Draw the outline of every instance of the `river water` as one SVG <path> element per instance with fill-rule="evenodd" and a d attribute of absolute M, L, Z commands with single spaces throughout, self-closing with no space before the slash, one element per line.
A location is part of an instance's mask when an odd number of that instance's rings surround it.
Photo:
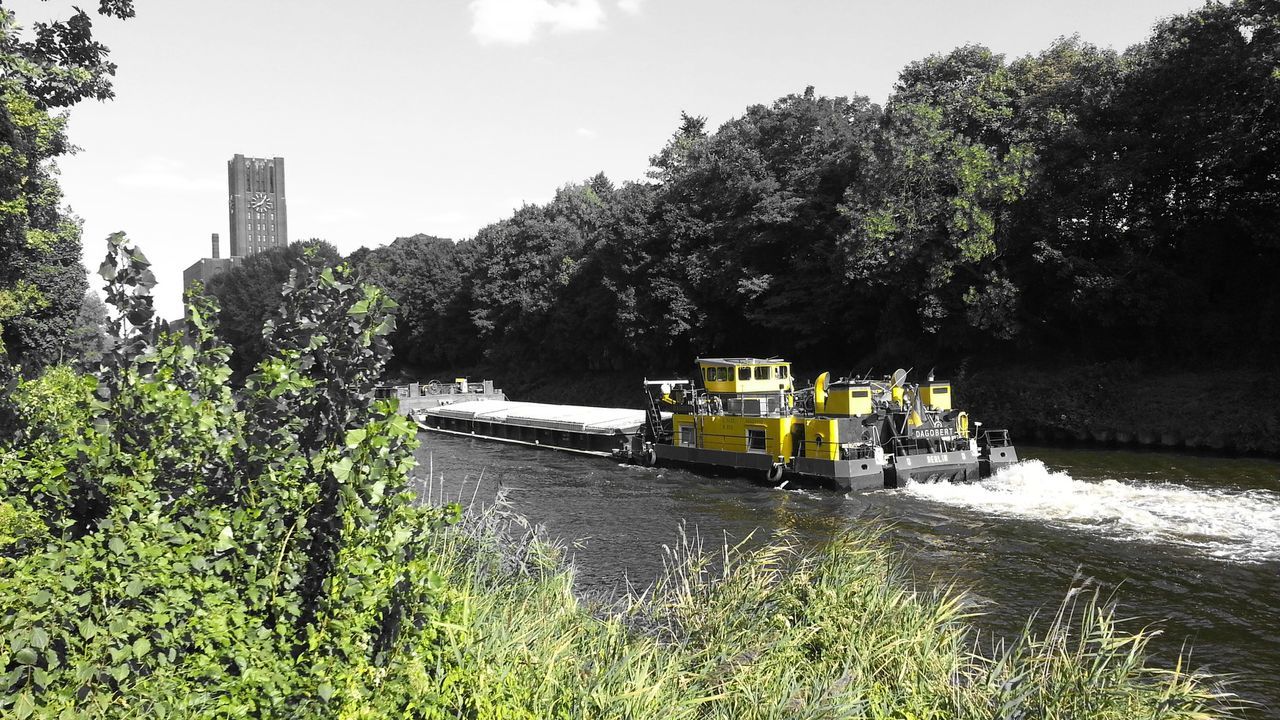
<path fill-rule="evenodd" d="M 1280 462 L 1127 451 L 1018 448 L 1024 461 L 979 484 L 936 484 L 851 494 L 808 486 L 766 487 L 740 477 L 704 475 L 677 469 L 645 468 L 560 452 L 436 434 L 422 434 L 419 475 L 447 499 L 490 500 L 501 486 L 514 509 L 569 546 L 583 588 L 605 589 L 648 584 L 662 571 L 663 547 L 678 544 L 681 524 L 713 547 L 747 538 L 763 541 L 774 531 L 787 530 L 803 542 L 818 543 L 842 527 L 869 523 L 890 524 L 889 536 L 920 582 L 955 582 L 986 606 L 978 625 L 996 636 L 1016 634 L 1033 612 L 1050 619 L 1071 587 L 1083 576 L 1095 579 L 1133 631 L 1154 624 L 1163 631 L 1150 647 L 1162 665 L 1189 648 L 1192 666 L 1236 677 L 1231 689 L 1258 706 L 1250 717 L 1280 717 Z"/>

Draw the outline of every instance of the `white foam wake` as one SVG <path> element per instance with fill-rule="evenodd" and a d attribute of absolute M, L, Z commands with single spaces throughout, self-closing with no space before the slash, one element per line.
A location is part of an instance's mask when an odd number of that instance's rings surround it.
<path fill-rule="evenodd" d="M 1118 539 L 1178 544 L 1221 558 L 1244 562 L 1280 561 L 1280 494 L 1264 490 L 1197 489 L 1175 484 L 1109 480 L 1078 481 L 1066 473 L 1049 471 L 1040 460 L 1027 460 L 1003 469 L 984 481 L 968 484 L 910 482 L 902 491 L 909 496 L 965 507 L 992 514 L 1040 520 L 1098 532 Z"/>

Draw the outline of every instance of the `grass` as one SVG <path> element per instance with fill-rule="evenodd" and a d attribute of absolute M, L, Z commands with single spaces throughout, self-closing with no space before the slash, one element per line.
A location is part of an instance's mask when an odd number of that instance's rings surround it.
<path fill-rule="evenodd" d="M 685 538 L 667 553 L 665 572 L 654 586 L 604 598 L 584 599 L 575 594 L 573 571 L 561 552 L 499 502 L 438 533 L 433 563 L 451 591 L 451 621 L 441 636 L 448 662 L 420 673 L 421 691 L 444 706 L 446 718 L 886 718 L 924 720 L 946 718 L 1177 719 L 1235 717 L 1239 704 L 1214 679 L 1181 667 L 1159 668 L 1148 665 L 1145 649 L 1152 631 L 1124 632 L 1107 604 L 1086 586 L 1071 592 L 1046 633 L 1034 633 L 1030 621 L 1022 635 L 979 652 L 971 602 L 957 588 L 916 588 L 886 544 L 872 532 L 847 532 L 818 550 L 807 550 L 785 535 L 755 549 L 724 545 L 709 552 L 697 538 Z"/>

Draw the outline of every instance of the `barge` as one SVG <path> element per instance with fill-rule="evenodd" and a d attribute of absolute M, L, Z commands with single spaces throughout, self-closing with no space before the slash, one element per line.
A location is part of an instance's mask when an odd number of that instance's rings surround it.
<path fill-rule="evenodd" d="M 988 476 L 1019 459 L 1006 430 L 985 430 L 965 412 L 952 406 L 951 384 L 929 378 L 923 383 L 910 383 L 903 369 L 885 377 L 832 378 L 825 372 L 810 386 L 796 389 L 789 362 L 776 358 L 699 358 L 697 379 L 644 380 L 647 409 L 604 408 L 506 401 L 484 393 L 468 397 L 465 391 L 447 402 L 413 409 L 411 414 L 423 430 L 575 452 L 650 465 L 684 465 L 741 472 L 775 484 L 791 476 L 814 479 L 848 490 L 896 487 L 911 482 L 966 482 Z"/>
<path fill-rule="evenodd" d="M 626 458 L 636 439 L 642 437 L 648 416 L 645 410 L 560 405 L 499 400 L 474 400 L 418 410 L 412 415 L 422 429 L 458 435 L 476 436 L 498 441 L 542 447 L 598 456 Z"/>

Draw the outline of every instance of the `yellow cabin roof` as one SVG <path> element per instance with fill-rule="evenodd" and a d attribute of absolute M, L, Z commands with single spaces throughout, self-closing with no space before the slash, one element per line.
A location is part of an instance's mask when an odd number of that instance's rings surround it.
<path fill-rule="evenodd" d="M 741 358 L 721 357 L 719 358 L 697 358 L 696 363 L 702 366 L 728 366 L 751 365 L 761 365 L 790 364 L 781 358 L 770 358 L 766 359 L 756 358 Z"/>
<path fill-rule="evenodd" d="M 777 358 L 766 359 L 752 358 L 700 358 L 696 361 L 706 390 L 715 394 L 749 394 L 772 393 L 791 390 L 793 386 L 790 371 L 790 363 Z"/>

